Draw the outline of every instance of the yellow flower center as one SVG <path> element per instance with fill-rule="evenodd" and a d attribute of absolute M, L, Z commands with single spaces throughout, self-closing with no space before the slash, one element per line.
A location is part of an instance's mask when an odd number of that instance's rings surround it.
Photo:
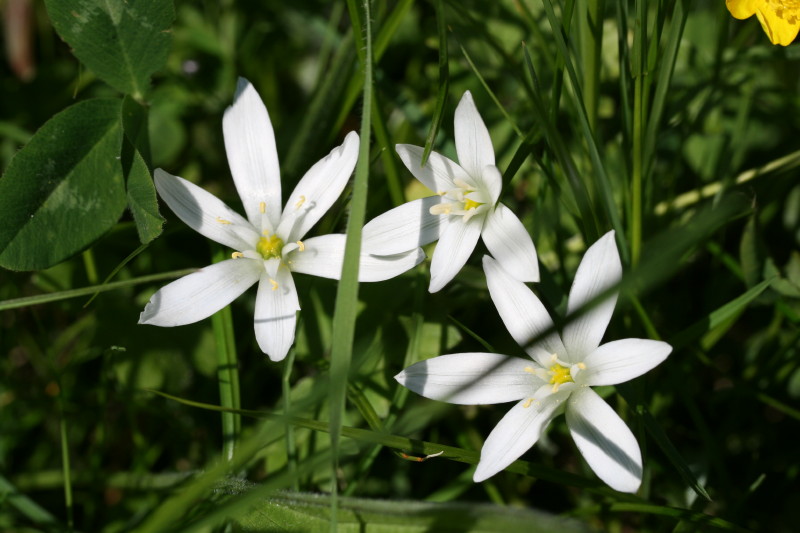
<path fill-rule="evenodd" d="M 483 204 L 479 202 L 474 201 L 468 198 L 466 198 L 464 202 L 464 210 L 468 211 L 468 210 L 476 208 Z"/>
<path fill-rule="evenodd" d="M 549 373 L 551 376 L 550 383 L 558 386 L 562 384 L 574 381 L 571 375 L 570 368 L 561 365 L 557 363 L 549 367 Z"/>
<path fill-rule="evenodd" d="M 277 235 L 273 234 L 274 235 L 269 235 L 260 238 L 256 246 L 256 250 L 264 259 L 281 258 L 281 253 L 284 243 Z"/>

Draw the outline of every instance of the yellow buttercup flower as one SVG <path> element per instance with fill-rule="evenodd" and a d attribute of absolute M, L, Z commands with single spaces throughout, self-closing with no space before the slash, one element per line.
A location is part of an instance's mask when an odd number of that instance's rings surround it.
<path fill-rule="evenodd" d="M 778 44 L 786 46 L 792 43 L 800 29 L 800 0 L 726 0 L 727 8 L 736 19 L 745 19 L 756 14 L 765 32 L 773 44 Z"/>

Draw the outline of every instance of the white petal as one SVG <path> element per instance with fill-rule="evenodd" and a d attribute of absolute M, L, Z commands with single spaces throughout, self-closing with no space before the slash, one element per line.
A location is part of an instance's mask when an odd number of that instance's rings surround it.
<path fill-rule="evenodd" d="M 669 344 L 660 341 L 630 338 L 606 343 L 589 354 L 583 361 L 587 368 L 579 374 L 581 382 L 591 386 L 612 385 L 623 383 L 642 375 L 664 361 L 673 349 Z"/>
<path fill-rule="evenodd" d="M 461 353 L 444 355 L 419 362 L 407 368 L 394 377 L 398 382 L 412 391 L 431 399 L 465 405 L 492 404 L 513 401 L 531 396 L 536 388 L 542 384 L 541 380 L 524 369 L 532 367 L 532 363 L 523 359 L 490 353 Z"/>
<path fill-rule="evenodd" d="M 233 104 L 227 108 L 223 118 L 223 130 L 225 146 L 232 176 L 248 217 L 254 227 L 261 228 L 261 218 L 260 203 L 265 203 L 266 213 L 273 227 L 277 226 L 281 211 L 281 187 L 278 158 L 272 126 L 267 110 L 257 92 L 250 82 L 243 78 L 239 78 Z"/>
<path fill-rule="evenodd" d="M 483 446 L 479 463 L 473 477 L 475 482 L 481 482 L 491 477 L 511 464 L 535 444 L 550 421 L 557 415 L 560 404 L 569 394 L 567 391 L 550 395 L 538 402 L 531 402 L 527 399 L 519 402 L 503 417 L 487 438 Z"/>
<path fill-rule="evenodd" d="M 298 248 L 286 255 L 292 271 L 307 274 L 333 279 L 340 279 L 344 254 L 346 235 L 342 234 L 333 234 L 311 238 L 304 241 L 303 252 Z M 378 256 L 365 253 L 361 253 L 359 268 L 359 282 L 370 282 L 381 281 L 393 278 L 412 268 L 424 260 L 425 256 L 420 247 L 404 253 L 385 256 Z"/>
<path fill-rule="evenodd" d="M 441 203 L 441 196 L 432 196 L 405 203 L 382 214 L 373 219 L 365 225 L 362 231 L 362 251 L 378 255 L 389 255 L 408 251 L 430 243 L 438 239 L 447 222 L 447 217 L 430 213 L 430 207 Z"/>
<path fill-rule="evenodd" d="M 227 260 L 211 265 L 177 280 L 163 287 L 153 295 L 140 316 L 138 323 L 169 327 L 193 323 L 208 317 L 227 305 L 244 292 L 258 280 L 263 268 L 261 261 L 244 258 Z"/>
<path fill-rule="evenodd" d="M 640 449 L 636 440 L 629 428 L 607 403 L 589 387 L 584 387 L 573 393 L 567 401 L 566 420 L 573 438 L 581 453 L 596 475 L 613 489 L 623 492 L 634 493 L 640 487 L 642 476 L 642 461 Z"/>
<path fill-rule="evenodd" d="M 447 225 L 438 242 L 433 254 L 430 270 L 431 278 L 429 292 L 434 293 L 438 291 L 451 281 L 464 265 L 474 249 L 480 236 L 481 229 L 483 222 L 482 217 L 476 216 L 465 223 L 460 220 L 451 220 Z"/>
<path fill-rule="evenodd" d="M 300 310 L 297 294 L 291 273 L 285 266 L 281 265 L 275 271 L 272 278 L 268 272 L 263 273 L 259 282 L 255 311 L 255 333 L 260 349 L 274 361 L 280 361 L 284 359 L 294 341 L 296 321 L 296 311 Z"/>
<path fill-rule="evenodd" d="M 478 186 L 487 193 L 490 199 L 489 203 L 494 206 L 497 202 L 502 189 L 502 176 L 498 168 L 493 165 L 487 165 L 483 170 L 482 174 L 476 179 Z"/>
<path fill-rule="evenodd" d="M 423 147 L 405 144 L 397 144 L 396 149 L 397 154 L 408 169 L 418 180 L 435 193 L 445 192 L 456 187 L 455 180 L 461 180 L 469 183 L 473 183 L 472 179 L 462 167 L 448 158 L 436 152 L 431 152 L 425 166 L 420 166 L 424 149 Z"/>
<path fill-rule="evenodd" d="M 154 173 L 154 181 L 160 196 L 180 219 L 194 230 L 208 238 L 235 250 L 242 251 L 254 248 L 260 237 L 256 230 L 241 216 L 212 194 L 184 179 L 170 174 L 157 167 Z"/>
<path fill-rule="evenodd" d="M 550 366 L 551 357 L 554 353 L 560 357 L 566 352 L 558 333 L 554 331 L 531 345 L 531 342 L 553 326 L 552 319 L 541 302 L 529 288 L 506 272 L 495 259 L 484 255 L 483 264 L 490 295 L 506 327 L 518 344 L 543 367 Z"/>
<path fill-rule="evenodd" d="M 476 177 L 480 175 L 486 165 L 495 165 L 495 157 L 490 135 L 474 103 L 471 93 L 467 90 L 462 97 L 455 112 L 455 139 L 456 149 L 460 165 L 472 176 Z"/>
<path fill-rule="evenodd" d="M 492 255 L 500 264 L 504 270 L 520 281 L 527 282 L 539 282 L 538 262 L 535 248 L 532 240 L 522 223 L 512 211 L 503 204 L 498 204 L 496 208 L 489 213 L 481 234 L 485 244 Z"/>
<path fill-rule="evenodd" d="M 345 138 L 343 144 L 335 148 L 325 157 L 312 166 L 299 182 L 289 198 L 281 218 L 277 231 L 278 235 L 289 241 L 301 239 L 309 230 L 330 208 L 340 196 L 354 170 L 358 156 L 359 138 L 355 132 L 350 132 Z"/>
<path fill-rule="evenodd" d="M 570 292 L 568 303 L 568 316 L 620 281 L 622 272 L 621 262 L 614 238 L 614 231 L 609 231 L 587 250 L 577 270 Z M 567 351 L 566 361 L 578 363 L 591 352 L 598 347 L 612 315 L 618 294 L 614 293 L 577 319 L 570 321 L 564 329 L 563 338 Z"/>

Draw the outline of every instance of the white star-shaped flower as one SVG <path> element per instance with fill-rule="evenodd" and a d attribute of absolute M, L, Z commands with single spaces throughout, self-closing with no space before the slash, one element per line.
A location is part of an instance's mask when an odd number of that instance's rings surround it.
<path fill-rule="evenodd" d="M 156 168 L 155 182 L 159 195 L 182 221 L 204 236 L 234 250 L 232 258 L 209 266 L 167 285 L 154 294 L 141 314 L 139 323 L 161 326 L 177 326 L 197 322 L 220 310 L 254 284 L 258 283 L 255 310 L 255 334 L 260 347 L 273 361 L 283 360 L 295 339 L 296 312 L 300 309 L 292 272 L 340 279 L 346 235 L 342 234 L 325 235 L 301 240 L 340 196 L 356 164 L 359 142 L 356 132 L 350 132 L 342 144 L 313 166 L 301 179 L 287 201 L 285 209 L 281 209 L 281 187 L 278 160 L 273 131 L 267 110 L 254 88 L 247 80 L 240 78 L 233 104 L 226 110 L 223 121 L 224 140 L 233 179 L 247 215 L 246 220 L 213 195 L 185 180 Z M 359 271 L 359 281 L 381 281 L 397 276 L 425 259 L 420 248 L 397 254 L 372 255 L 362 247 Z"/>
<path fill-rule="evenodd" d="M 364 228 L 363 243 L 375 253 L 384 254 L 401 253 L 438 240 L 432 259 L 429 292 L 437 292 L 453 279 L 467 261 L 481 236 L 489 251 L 512 276 L 521 281 L 529 282 L 540 281 L 536 251 L 530 236 L 517 216 L 498 200 L 502 187 L 502 177 L 495 163 L 494 151 L 488 131 L 474 104 L 471 94 L 468 90 L 463 96 L 455 112 L 455 142 L 459 163 L 432 151 L 425 166 L 421 166 L 423 147 L 401 144 L 396 146 L 397 153 L 410 172 L 436 195 L 403 204 L 371 220 Z"/>
<path fill-rule="evenodd" d="M 641 452 L 635 437 L 619 416 L 591 387 L 623 383 L 644 374 L 666 359 L 672 348 L 665 342 L 642 339 L 626 339 L 600 344 L 614 309 L 617 295 L 613 294 L 569 322 L 562 333 L 543 334 L 554 326 L 544 306 L 528 287 L 512 277 L 491 258 L 485 255 L 483 262 L 491 297 L 511 335 L 528 353 L 532 361 L 491 353 L 468 353 L 444 355 L 414 364 L 395 377 L 402 385 L 428 398 L 459 404 L 490 404 L 517 401 L 516 405 L 503 417 L 485 441 L 474 477 L 475 482 L 483 481 L 507 467 L 533 445 L 553 418 L 563 411 L 572 437 L 592 470 L 609 486 L 623 492 L 635 492 L 641 484 L 642 472 Z M 568 300 L 568 314 L 572 314 L 618 283 L 621 276 L 621 266 L 613 232 L 609 232 L 588 249 L 577 271 Z"/>

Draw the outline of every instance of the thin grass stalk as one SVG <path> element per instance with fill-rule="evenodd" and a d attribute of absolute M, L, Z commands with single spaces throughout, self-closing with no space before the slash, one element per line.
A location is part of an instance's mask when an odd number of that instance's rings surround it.
<path fill-rule="evenodd" d="M 644 132 L 644 87 L 646 40 L 647 9 L 645 0 L 637 0 L 636 5 L 637 15 L 634 38 L 633 63 L 634 90 L 632 170 L 631 181 L 631 228 L 630 232 L 631 246 L 631 263 L 634 267 L 638 264 L 641 253 L 642 231 L 642 201 L 643 197 L 642 188 Z"/>
<path fill-rule="evenodd" d="M 73 499 L 71 475 L 71 470 L 67 429 L 67 424 L 63 404 L 62 391 L 59 390 L 57 401 L 59 410 L 60 419 L 59 424 L 63 479 L 63 484 L 67 522 L 67 531 L 71 532 L 74 528 L 74 522 Z"/>
<path fill-rule="evenodd" d="M 298 458 L 295 435 L 294 426 L 287 424 L 285 430 L 285 438 L 287 461 L 287 470 L 291 479 L 291 488 L 295 491 L 299 491 L 299 481 L 297 471 L 297 462 Z M 282 376 L 282 396 L 285 416 L 290 416 L 292 411 L 291 390 L 291 373 L 294 363 L 296 353 L 293 345 L 284 361 Z"/>
<path fill-rule="evenodd" d="M 435 4 L 436 12 L 439 50 L 439 84 L 436 104 L 427 138 L 425 144 L 421 163 L 423 167 L 426 164 L 441 123 L 448 94 L 449 84 L 448 46 L 446 26 L 444 15 L 444 9 L 441 0 L 436 0 Z"/>
<path fill-rule="evenodd" d="M 364 60 L 362 65 L 363 73 L 363 101 L 359 151 L 354 180 L 341 280 L 338 286 L 334 310 L 330 378 L 330 416 L 329 425 L 331 444 L 331 457 L 332 477 L 330 511 L 330 531 L 337 532 L 338 498 L 338 489 L 336 478 L 338 472 L 340 439 L 348 378 L 351 364 L 357 306 L 359 260 L 361 244 L 361 230 L 364 223 L 369 178 L 371 114 L 373 86 L 372 81 L 372 63 L 373 57 L 371 27 L 371 16 L 369 0 L 364 0 Z M 362 28 L 354 26 L 354 33 L 362 32 Z"/>
<path fill-rule="evenodd" d="M 212 328 L 216 344 L 217 366 L 217 375 L 220 399 L 220 405 L 236 409 L 240 407 L 237 369 L 238 365 L 237 356 L 232 334 L 227 333 L 233 330 L 232 315 L 229 305 L 212 315 Z M 222 455 L 225 460 L 233 461 L 238 435 L 237 427 L 241 424 L 239 416 L 234 413 L 222 413 Z M 226 258 L 225 252 L 220 248 L 213 253 L 213 262 L 216 263 Z"/>
<path fill-rule="evenodd" d="M 603 14 L 605 10 L 605 0 L 583 0 L 582 15 L 580 19 L 581 51 L 583 71 L 584 103 L 590 128 L 593 132 L 597 132 L 598 106 L 600 91 L 600 73 L 603 27 Z"/>

